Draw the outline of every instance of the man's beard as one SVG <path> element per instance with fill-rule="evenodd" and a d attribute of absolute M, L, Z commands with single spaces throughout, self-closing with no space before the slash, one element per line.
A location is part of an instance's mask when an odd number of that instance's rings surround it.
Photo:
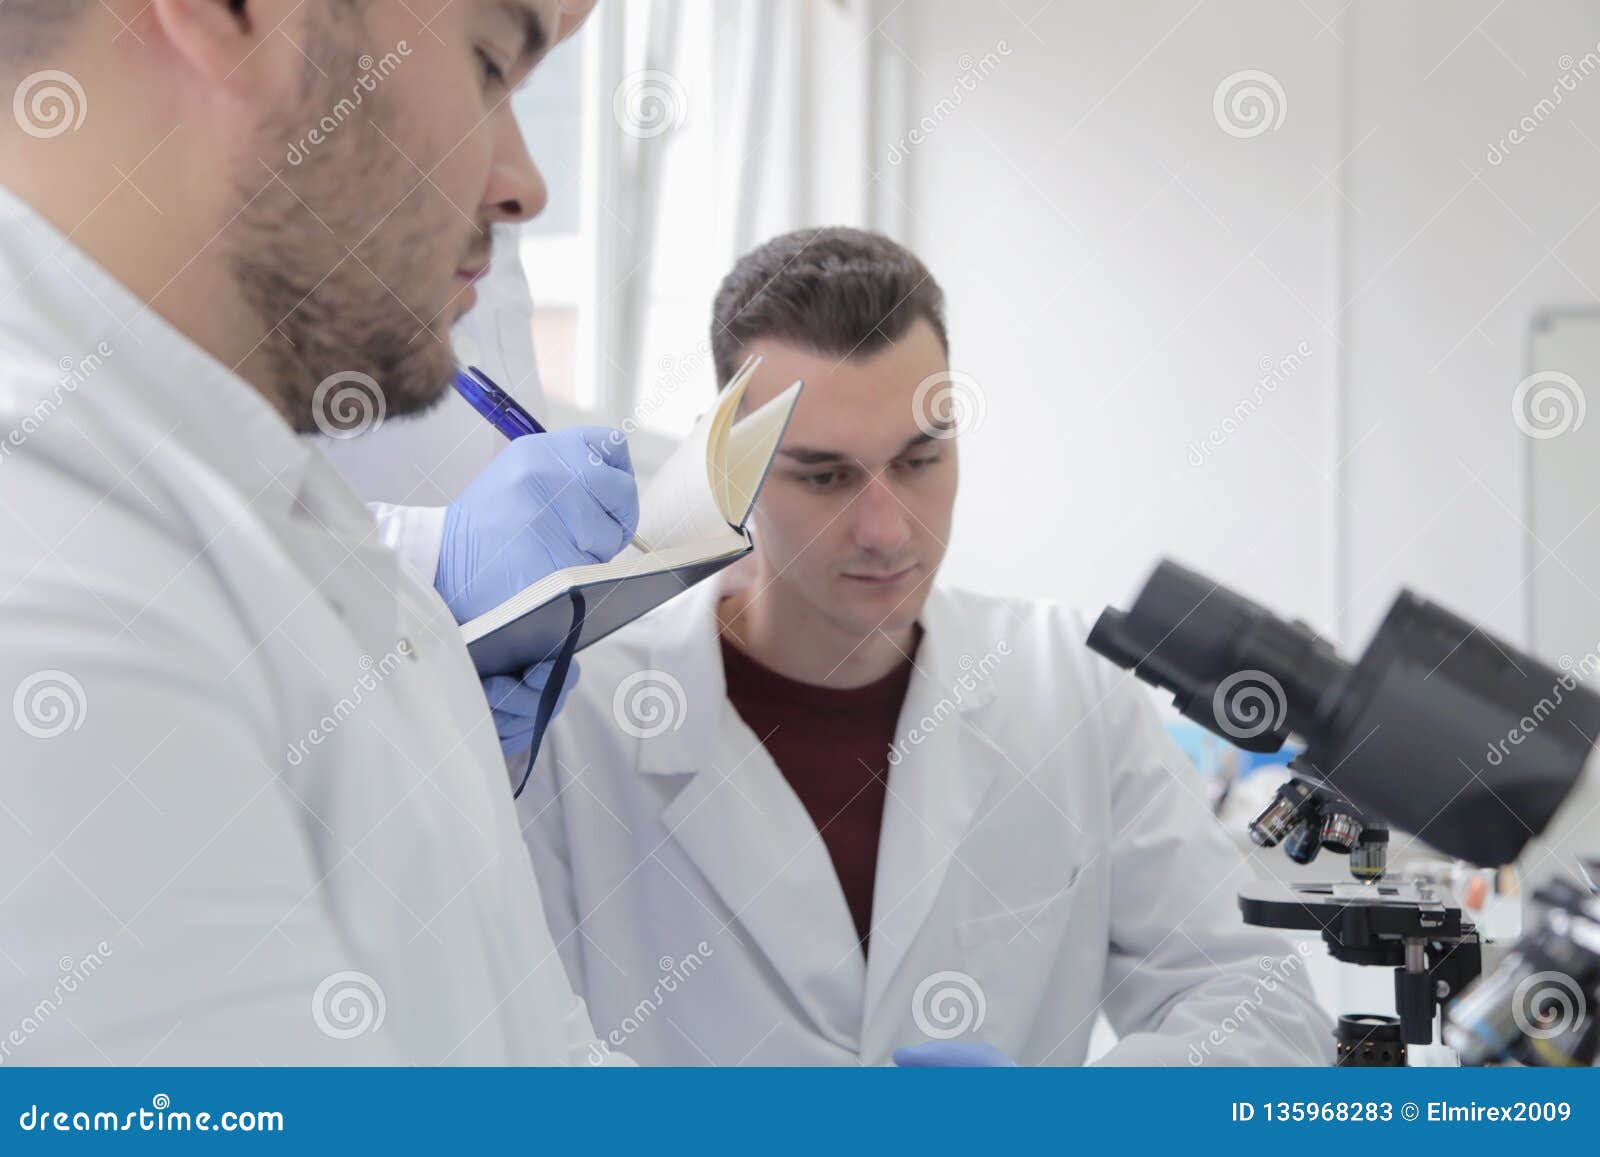
<path fill-rule="evenodd" d="M 258 350 L 267 358 L 269 381 L 257 383 L 297 430 L 346 437 L 368 430 L 384 417 L 419 412 L 434 404 L 447 389 L 455 366 L 440 302 L 418 301 L 416 290 L 430 277 L 429 256 L 437 253 L 438 235 L 422 218 L 429 196 L 442 196 L 378 132 L 369 119 L 379 104 L 371 97 L 359 115 L 342 124 L 298 165 L 281 167 L 275 180 L 253 159 L 257 173 L 240 179 L 242 209 L 226 233 L 231 264 L 245 303 L 268 330 Z M 351 90 L 350 84 L 319 78 L 296 112 L 260 138 L 269 150 L 296 139 Z"/>

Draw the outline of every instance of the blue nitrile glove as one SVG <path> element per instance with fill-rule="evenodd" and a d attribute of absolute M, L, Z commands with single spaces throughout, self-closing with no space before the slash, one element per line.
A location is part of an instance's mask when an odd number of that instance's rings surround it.
<path fill-rule="evenodd" d="M 1016 1067 L 1014 1061 L 992 1045 L 974 1041 L 929 1041 L 921 1044 L 899 1048 L 891 1056 L 897 1067 Z"/>
<path fill-rule="evenodd" d="M 460 623 L 491 609 L 550 573 L 567 567 L 609 561 L 631 540 L 638 522 L 637 492 L 626 441 L 616 432 L 603 427 L 582 427 L 512 440 L 446 510 L 434 586 Z M 530 666 L 521 680 L 500 676 L 483 681 L 504 752 L 509 756 L 528 748 L 540 694 L 553 671 L 553 661 Z M 557 706 L 577 679 L 573 666 Z"/>
<path fill-rule="evenodd" d="M 520 680 L 507 676 L 493 676 L 482 681 L 503 751 L 509 757 L 527 750 L 531 742 L 541 696 L 553 671 L 554 660 L 529 668 Z M 570 691 L 579 681 L 579 663 L 574 659 L 569 666 L 567 678 L 558 696 L 554 712 L 560 712 Z"/>
<path fill-rule="evenodd" d="M 638 522 L 637 492 L 626 441 L 615 431 L 602 427 L 580 427 L 546 434 L 525 436 L 510 442 L 447 509 L 434 585 L 458 621 L 463 623 L 491 609 L 550 573 L 567 567 L 609 561 L 631 540 Z"/>

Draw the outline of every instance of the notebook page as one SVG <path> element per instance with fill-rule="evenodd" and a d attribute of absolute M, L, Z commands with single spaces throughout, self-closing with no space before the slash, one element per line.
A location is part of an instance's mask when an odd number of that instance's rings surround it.
<path fill-rule="evenodd" d="M 716 460 L 758 359 L 750 359 L 724 391 L 716 406 L 700 417 L 683 443 L 670 455 L 641 495 L 638 536 L 655 551 L 727 535 L 731 530 L 715 491 L 710 463 Z"/>
<path fill-rule="evenodd" d="M 725 495 L 722 513 L 728 524 L 742 527 L 747 520 L 800 394 L 803 383 L 796 381 L 782 393 L 735 424 L 728 434 L 720 461 Z"/>

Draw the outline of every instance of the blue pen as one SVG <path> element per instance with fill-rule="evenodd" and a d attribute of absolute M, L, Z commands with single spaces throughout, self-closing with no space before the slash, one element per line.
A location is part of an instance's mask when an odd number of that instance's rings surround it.
<path fill-rule="evenodd" d="M 510 396 L 476 366 L 456 371 L 454 382 L 456 389 L 479 413 L 509 440 L 530 434 L 544 434 L 546 429 Z"/>
<path fill-rule="evenodd" d="M 457 371 L 454 378 L 455 389 L 474 409 L 510 441 L 528 435 L 547 433 L 546 429 L 511 396 L 474 365 Z M 650 549 L 636 534 L 631 543 L 638 550 L 648 553 Z"/>

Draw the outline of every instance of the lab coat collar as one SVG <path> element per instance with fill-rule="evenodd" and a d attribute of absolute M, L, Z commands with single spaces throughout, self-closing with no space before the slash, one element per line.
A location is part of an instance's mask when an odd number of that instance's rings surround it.
<path fill-rule="evenodd" d="M 950 870 L 951 861 L 976 818 L 1001 764 L 1010 762 L 982 725 L 984 710 L 1000 696 L 990 660 L 1003 640 L 977 637 L 963 612 L 960 594 L 937 587 L 931 594 L 920 619 L 924 632 L 916 658 L 916 669 L 896 729 L 874 887 L 873 934 L 869 956 L 863 1025 L 870 1021 L 927 918 Z"/>
<path fill-rule="evenodd" d="M 104 367 L 87 376 L 74 392 L 92 403 L 98 389 L 120 390 L 119 404 L 145 418 L 164 445 L 187 450 L 249 498 L 254 509 L 269 515 L 289 513 L 313 490 L 316 502 L 308 508 L 326 528 L 344 537 L 370 530 L 371 518 L 317 450 L 298 435 L 258 391 L 176 329 L 14 193 L 0 185 L 0 355 L 56 381 L 92 354 L 102 359 Z"/>
<path fill-rule="evenodd" d="M 897 730 L 876 875 L 871 950 L 864 970 L 853 927 L 822 843 L 810 828 L 811 846 L 801 855 L 784 850 L 801 839 L 789 826 L 811 822 L 797 802 L 778 798 L 787 789 L 779 776 L 740 775 L 742 794 L 720 783 L 740 761 L 771 758 L 740 749 L 749 741 L 727 696 L 716 609 L 727 587 L 713 578 L 659 613 L 649 652 L 651 666 L 683 684 L 684 726 L 639 745 L 641 774 L 694 776 L 668 804 L 662 818 L 754 938 L 821 1031 L 843 1046 L 853 1048 L 934 904 L 955 850 L 973 822 L 1004 756 L 975 722 L 1000 693 L 981 656 L 1000 642 L 971 638 L 958 594 L 935 587 L 920 618 L 924 633 Z M 760 811 L 760 817 L 749 814 L 751 792 Z"/>
<path fill-rule="evenodd" d="M 0 411 L 9 403 L 29 412 L 39 403 L 38 385 L 65 381 L 64 375 L 93 355 L 101 364 L 78 377 L 60 418 L 96 430 L 108 453 L 124 438 L 132 445 L 159 446 L 164 455 L 185 454 L 246 501 L 283 544 L 287 557 L 327 594 L 336 609 L 364 639 L 392 637 L 402 602 L 418 608 L 425 595 L 406 579 L 397 557 L 382 544 L 370 512 L 311 441 L 299 436 L 262 394 L 175 328 L 17 196 L 0 185 L 0 355 Z M 393 598 L 374 598 L 368 578 Z"/>
<path fill-rule="evenodd" d="M 655 629 L 649 651 L 650 669 L 676 680 L 683 689 L 684 716 L 682 726 L 641 743 L 638 770 L 645 775 L 694 773 L 703 767 L 709 754 L 717 750 L 727 697 L 725 675 L 721 659 L 717 606 L 728 587 L 722 576 L 713 576 L 653 613 Z"/>
<path fill-rule="evenodd" d="M 644 774 L 680 774 L 698 771 L 707 752 L 715 750 L 727 693 L 717 608 L 732 584 L 720 575 L 702 583 L 654 613 L 654 629 L 649 651 L 651 669 L 671 676 L 685 689 L 684 725 L 642 744 L 637 770 Z M 922 718 L 922 706 L 933 709 L 945 701 L 962 715 L 986 705 L 998 694 L 992 680 L 968 678 L 969 671 L 980 661 L 966 639 L 957 593 L 935 586 L 919 619 L 924 633 L 897 733 L 902 749 L 916 747 L 922 738 L 907 738 L 908 728 Z M 960 688 L 964 677 L 977 688 L 969 693 Z"/>

